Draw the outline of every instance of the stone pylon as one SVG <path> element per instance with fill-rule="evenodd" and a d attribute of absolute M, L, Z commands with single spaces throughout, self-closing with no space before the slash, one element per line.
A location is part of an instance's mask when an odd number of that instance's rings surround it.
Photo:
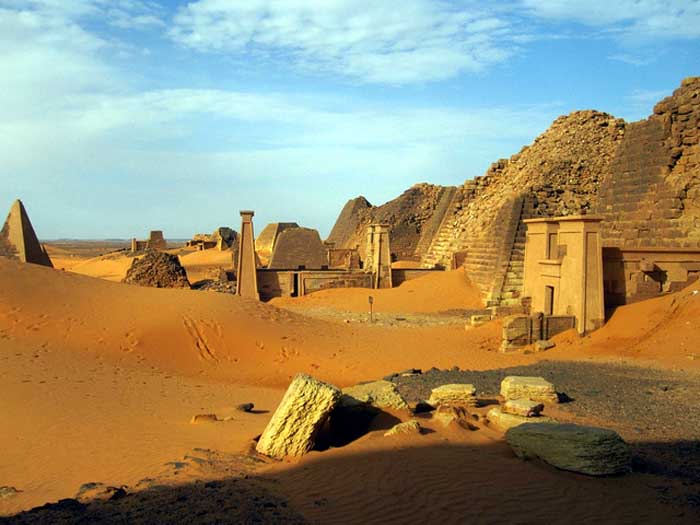
<path fill-rule="evenodd" d="M 240 296 L 259 300 L 259 295 L 257 285 L 257 278 L 256 257 L 254 241 L 254 233 L 252 219 L 254 212 L 250 210 L 240 210 L 241 220 L 241 224 L 237 265 L 237 285 L 236 294 Z"/>
<path fill-rule="evenodd" d="M 0 232 L 0 256 L 8 257 L 30 263 L 53 267 L 53 265 L 45 249 L 39 242 L 24 206 L 20 200 L 16 200 L 12 206 L 2 229 Z"/>
<path fill-rule="evenodd" d="M 385 224 L 372 224 L 368 226 L 367 233 L 366 258 L 364 266 L 365 270 L 372 274 L 373 288 L 392 288 L 391 259 L 389 235 L 390 231 L 390 226 Z"/>

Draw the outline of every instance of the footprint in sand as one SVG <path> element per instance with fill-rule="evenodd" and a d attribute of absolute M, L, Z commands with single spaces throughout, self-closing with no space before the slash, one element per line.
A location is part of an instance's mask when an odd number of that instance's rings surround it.
<path fill-rule="evenodd" d="M 215 350 L 211 347 L 206 338 L 204 328 L 207 326 L 203 323 L 199 323 L 191 318 L 185 316 L 183 319 L 183 323 L 194 344 L 194 345 L 198 352 L 200 360 L 218 362 Z"/>

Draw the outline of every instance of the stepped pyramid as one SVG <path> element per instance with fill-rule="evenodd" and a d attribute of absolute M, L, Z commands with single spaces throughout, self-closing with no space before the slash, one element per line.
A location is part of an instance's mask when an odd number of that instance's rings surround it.
<path fill-rule="evenodd" d="M 30 263 L 53 267 L 52 263 L 44 247 L 40 244 L 24 207 L 20 200 L 16 200 L 12 206 L 2 229 L 0 232 L 0 256 L 8 257 Z"/>

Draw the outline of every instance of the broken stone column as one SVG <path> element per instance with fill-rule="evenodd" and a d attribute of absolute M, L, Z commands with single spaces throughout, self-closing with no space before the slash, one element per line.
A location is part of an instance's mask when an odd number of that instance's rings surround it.
<path fill-rule="evenodd" d="M 259 440 L 256 449 L 259 453 L 275 458 L 281 459 L 287 456 L 302 456 L 313 448 L 317 434 L 340 399 L 341 391 L 337 388 L 305 374 L 298 374 L 292 381 L 278 407 L 264 431 Z"/>
<path fill-rule="evenodd" d="M 256 257 L 254 243 L 254 235 L 252 219 L 255 211 L 247 210 L 240 211 L 241 219 L 241 225 L 237 266 L 237 284 L 236 295 L 253 299 L 259 300 L 259 296 L 257 284 L 257 276 Z"/>

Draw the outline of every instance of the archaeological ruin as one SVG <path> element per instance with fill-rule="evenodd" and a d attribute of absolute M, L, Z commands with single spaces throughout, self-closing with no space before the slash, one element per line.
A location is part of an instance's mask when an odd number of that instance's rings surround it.
<path fill-rule="evenodd" d="M 461 267 L 479 288 L 486 304 L 500 313 L 523 313 L 531 309 L 545 310 L 544 274 L 540 271 L 537 291 L 525 282 L 527 229 L 546 228 L 530 220 L 592 215 L 599 216 L 599 238 L 603 293 L 606 308 L 676 290 L 698 278 L 700 263 L 700 76 L 685 79 L 674 93 L 657 104 L 651 117 L 633 124 L 598 111 L 577 111 L 555 120 L 551 127 L 518 153 L 493 164 L 484 175 L 455 188 L 418 184 L 383 206 L 372 206 L 363 196 L 349 201 L 341 212 L 327 241 L 336 249 L 359 249 L 363 261 L 367 254 L 362 238 L 369 224 L 384 223 L 391 227 L 391 259 L 417 261 L 425 268 Z M 600 324 L 599 291 L 595 285 L 595 316 L 588 318 L 589 310 L 571 307 L 567 298 L 564 308 L 584 317 L 578 320 L 587 331 Z M 538 254 L 532 260 L 550 260 Z M 555 312 L 564 303 L 554 301 Z M 582 265 L 579 281 L 586 272 Z"/>
<path fill-rule="evenodd" d="M 54 267 L 44 246 L 40 244 L 23 203 L 18 199 L 12 205 L 0 234 L 0 256 L 19 260 L 22 262 Z"/>
<path fill-rule="evenodd" d="M 235 263 L 237 269 L 238 295 L 264 300 L 276 297 L 292 297 L 305 295 L 319 290 L 331 288 L 388 288 L 405 281 L 436 271 L 432 269 L 395 269 L 391 268 L 390 231 L 388 225 L 372 224 L 367 227 L 364 252 L 368 254 L 365 260 L 360 260 L 358 249 L 335 249 L 332 243 L 324 243 L 316 230 L 301 227 L 294 223 L 272 223 L 265 228 L 253 245 L 253 211 L 241 211 L 243 219 L 240 237 L 240 247 Z M 262 257 L 253 247 L 262 247 Z"/>
<path fill-rule="evenodd" d="M 253 224 L 252 219 L 254 212 L 250 210 L 240 210 L 241 224 L 239 239 L 239 249 L 236 268 L 237 284 L 236 291 L 236 295 L 243 297 L 259 300 L 257 277 L 257 258 L 255 253 Z"/>
<path fill-rule="evenodd" d="M 278 236 L 287 229 L 295 228 L 299 228 L 298 224 L 294 222 L 284 222 L 280 223 L 271 223 L 266 225 L 255 240 L 255 249 L 262 265 L 266 266 L 269 264 Z"/>
<path fill-rule="evenodd" d="M 163 232 L 159 230 L 150 231 L 148 240 L 138 240 L 134 238 L 131 239 L 131 252 L 134 253 L 141 252 L 148 249 L 157 250 L 163 250 L 167 249 L 167 243 L 163 236 Z"/>
<path fill-rule="evenodd" d="M 294 227 L 280 232 L 275 240 L 272 253 L 267 267 L 271 269 L 328 269 L 328 259 L 325 247 L 317 230 L 308 228 Z"/>
<path fill-rule="evenodd" d="M 601 218 L 589 214 L 563 217 L 526 220 L 527 232 L 524 263 L 523 296 L 531 298 L 530 308 L 547 316 L 574 316 L 577 330 L 581 334 L 593 331 L 603 325 L 605 318 L 603 287 L 603 266 L 600 230 Z"/>

